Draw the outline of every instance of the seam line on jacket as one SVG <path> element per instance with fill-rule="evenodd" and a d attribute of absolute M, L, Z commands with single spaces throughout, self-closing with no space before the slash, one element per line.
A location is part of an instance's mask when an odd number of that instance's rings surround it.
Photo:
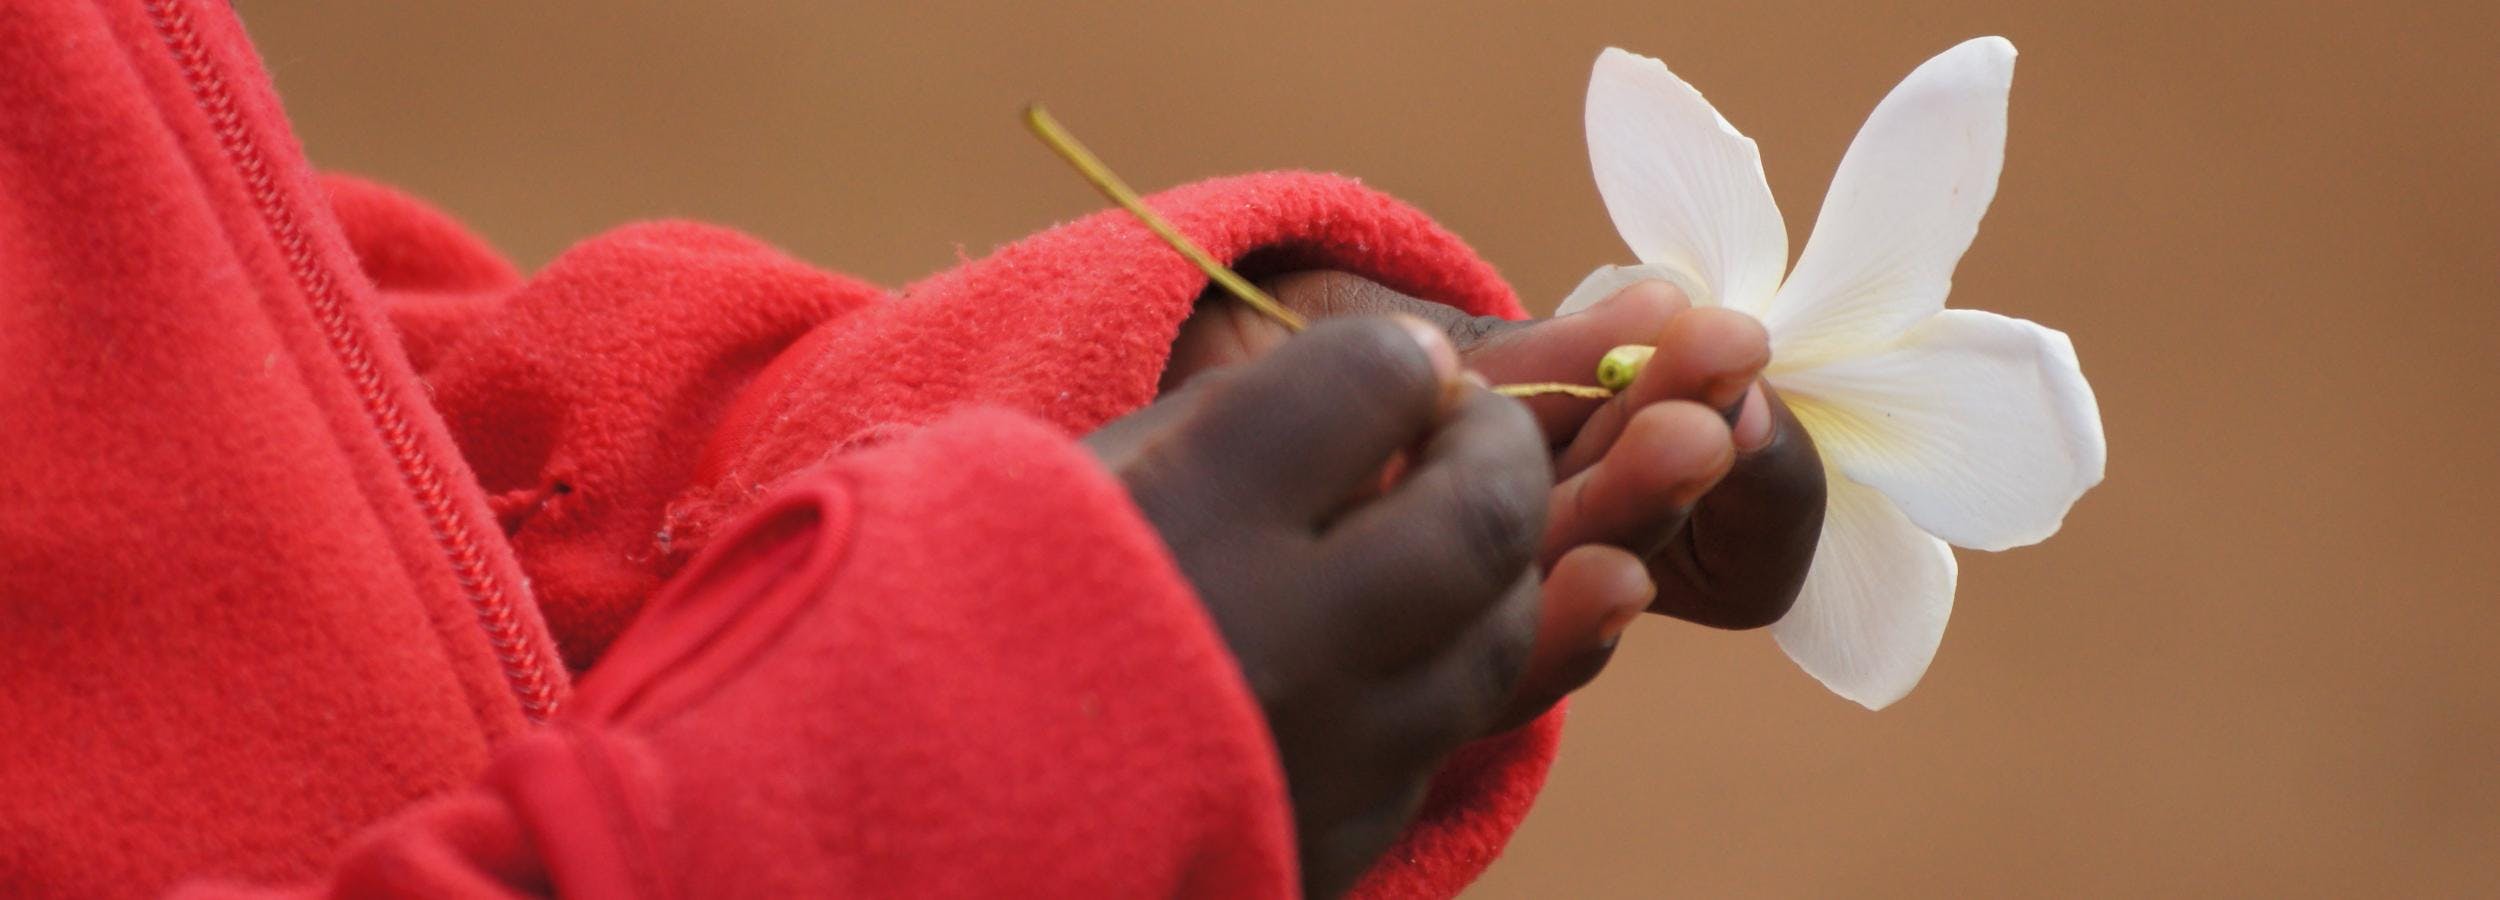
<path fill-rule="evenodd" d="M 437 547 L 448 562 L 527 717 L 541 722 L 553 715 L 558 702 L 546 655 L 530 640 L 509 590 L 490 568 L 487 557 L 399 403 L 393 397 L 352 318 L 333 275 L 320 262 L 236 104 L 232 94 L 180 0 L 146 0 L 149 17 L 179 67 L 200 109 L 207 114 L 222 150 L 250 192 L 260 218 L 281 253 L 333 355 L 347 372 L 366 418 L 392 456 L 403 484 L 414 496 Z"/>

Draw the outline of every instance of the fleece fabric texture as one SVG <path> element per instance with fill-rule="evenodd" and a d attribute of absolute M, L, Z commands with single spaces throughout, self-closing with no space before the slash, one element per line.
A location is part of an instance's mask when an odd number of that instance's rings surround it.
<path fill-rule="evenodd" d="M 462 332 L 465 325 L 494 308 L 521 279 L 516 269 L 488 245 L 450 217 L 393 188 L 344 175 L 330 174 L 320 177 L 341 230 L 362 271 L 384 301 L 410 364 L 421 372 L 430 369 Z"/>
<path fill-rule="evenodd" d="M 419 807 L 359 839 L 315 896 L 564 895 L 606 897 L 1278 897 L 1295 887 L 1284 785 L 1240 675 L 1154 534 L 1087 453 L 1051 428 L 1010 413 L 974 411 L 904 441 L 816 469 L 739 524 L 670 585 L 586 679 L 560 724 L 507 748 L 479 786 Z M 252 896 L 252 890 L 201 887 L 194 897 Z M 1031 527 L 1040 511 L 1054 514 L 1052 529 Z"/>
<path fill-rule="evenodd" d="M 1122 213 L 1095 214 L 895 292 L 810 268 L 742 235 L 691 224 L 637 225 L 585 243 L 527 281 L 452 220 L 387 187 L 312 175 L 227 4 L 201 0 L 39 0 L 0 13 L 0 395 L 15 447 L 0 468 L 0 723 L 0 886 L 12 895 L 133 896 L 194 878 L 229 885 L 302 881 L 324 892 L 901 894 L 1278 895 L 1293 885 L 1288 809 L 1262 724 L 1219 641 L 1142 521 L 1070 437 L 1149 401 L 1171 340 L 1205 280 Z M 1481 314 L 1520 314 L 1492 269 L 1418 212 L 1343 179 L 1288 173 L 1209 182 L 1154 199 L 1185 231 L 1245 271 L 1344 268 Z M 1359 888 L 1367 896 L 1449 896 L 1489 864 L 1530 804 L 1557 743 L 1560 714 L 1462 751 L 1437 781 L 1419 823 Z M 572 704 L 567 666 L 590 687 Z"/>
<path fill-rule="evenodd" d="M 859 281 L 818 271 L 738 233 L 691 223 L 653 223 L 623 228 L 573 248 L 501 302 L 483 306 L 438 293 L 393 306 L 395 319 L 413 336 L 447 343 L 424 374 L 524 565 L 575 669 L 589 667 L 692 548 L 672 532 L 662 512 L 686 490 L 700 452 L 742 387 L 810 330 L 875 301 L 884 292 Z M 462 310 L 486 313 L 455 320 Z"/>
<path fill-rule="evenodd" d="M 393 338 L 224 3 L 152 9 L 132 3 L 17 2 L 0 5 L 0 365 L 0 769 L 0 895 L 100 897 L 146 893 L 198 873 L 286 879 L 315 873 L 353 832 L 423 797 L 473 781 L 496 743 L 528 728 L 526 709 L 553 706 L 566 682 L 512 554 Z"/>

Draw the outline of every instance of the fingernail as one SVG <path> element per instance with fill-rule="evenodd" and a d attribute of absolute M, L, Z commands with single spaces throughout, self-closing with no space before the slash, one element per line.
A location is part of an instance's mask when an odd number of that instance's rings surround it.
<path fill-rule="evenodd" d="M 1732 438 L 1739 452 L 1748 453 L 1760 450 L 1770 442 L 1773 435 L 1773 420 L 1768 410 L 1767 399 L 1761 386 L 1758 384 L 1749 389 L 1735 408 L 1737 414 L 1730 421 Z"/>
<path fill-rule="evenodd" d="M 1742 412 L 1756 380 L 1753 374 L 1742 374 L 1714 380 L 1704 391 L 1703 402 L 1717 404 L 1716 410 L 1731 430 L 1737 426 Z"/>
<path fill-rule="evenodd" d="M 1663 302 L 1671 301 L 1677 290 L 1668 282 L 1653 279 L 1635 283 L 1615 293 L 1600 305 L 1631 302 L 1637 299 L 1648 299 Z"/>
<path fill-rule="evenodd" d="M 1618 290 L 1596 303 L 1571 315 L 1579 316 L 1642 300 L 1663 303 L 1671 303 L 1677 290 L 1667 282 L 1653 279 L 1636 282 Z"/>
<path fill-rule="evenodd" d="M 1638 606 L 1619 608 L 1600 624 L 1598 633 L 1601 643 L 1610 645 L 1617 641 L 1641 615 L 1644 609 Z"/>
<path fill-rule="evenodd" d="M 1436 378 L 1440 382 L 1447 383 L 1459 376 L 1460 366 L 1459 359 L 1446 334 L 1438 327 L 1421 319 L 1405 315 L 1394 315 L 1393 319 L 1422 347 L 1430 358 Z"/>

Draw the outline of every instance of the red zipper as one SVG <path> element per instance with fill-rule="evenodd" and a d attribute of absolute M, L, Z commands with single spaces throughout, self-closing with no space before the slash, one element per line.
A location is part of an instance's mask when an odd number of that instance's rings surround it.
<path fill-rule="evenodd" d="M 526 716 L 537 722 L 551 717 L 558 704 L 556 681 L 549 668 L 550 654 L 542 651 L 525 628 L 508 587 L 494 574 L 469 522 L 445 485 L 440 469 L 423 448 L 399 403 L 393 398 L 331 272 L 321 264 L 258 145 L 253 140 L 218 67 L 205 48 L 180 0 L 145 0 L 156 29 L 179 64 L 198 106 L 208 114 L 222 149 L 251 192 L 264 225 L 279 247 L 333 354 L 347 371 L 369 423 L 388 446 L 404 484 L 415 496 L 437 546 L 449 562 Z"/>

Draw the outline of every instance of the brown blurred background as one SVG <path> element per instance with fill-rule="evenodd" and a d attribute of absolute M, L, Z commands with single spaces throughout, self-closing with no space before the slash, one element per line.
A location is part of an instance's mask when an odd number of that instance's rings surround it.
<path fill-rule="evenodd" d="M 1613 671 L 1581 699 L 1549 792 L 1475 897 L 2500 896 L 2500 561 L 2495 561 L 2500 362 L 2500 4 L 2040 3 L 1281 3 L 1218 9 L 1142 0 L 1057 11 L 1045 4 L 241 3 L 316 162 L 400 183 L 456 212 L 530 267 L 592 233 L 635 218 L 687 215 L 745 228 L 819 264 L 895 284 L 1097 206 L 1092 194 L 1017 128 L 1017 106 L 1040 97 L 1142 187 L 1269 167 L 1351 172 L 1432 212 L 1503 268 L 1534 307 L 1553 304 L 1592 265 L 1628 259 L 1589 184 L 1579 116 L 1589 62 L 1609 43 L 1663 57 L 1758 141 L 1799 245 L 1835 163 L 1871 105 L 1918 62 L 1963 38 L 2001 32 L 2021 47 L 2005 181 L 1952 301 L 2034 319 L 2072 333 L 2102 401 L 2113 458 L 2108 477 L 2049 544 L 1998 555 L 1967 553 L 1953 629 L 1921 689 L 1877 715 L 1826 694 L 1759 634 L 1721 634 L 1660 620 L 1637 627 Z"/>

